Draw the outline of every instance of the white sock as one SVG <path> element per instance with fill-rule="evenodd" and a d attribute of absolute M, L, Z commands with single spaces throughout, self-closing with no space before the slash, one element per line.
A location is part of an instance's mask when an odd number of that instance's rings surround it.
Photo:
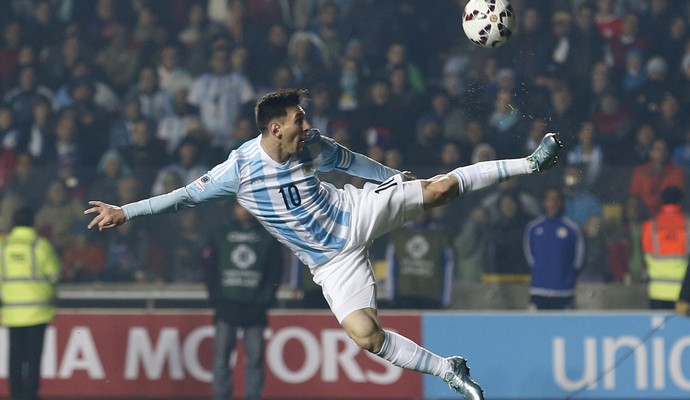
<path fill-rule="evenodd" d="M 446 373 L 452 371 L 452 367 L 449 361 L 433 353 L 418 345 L 411 340 L 401 335 L 391 331 L 384 330 L 385 337 L 383 345 L 380 351 L 376 355 L 386 360 L 399 367 L 406 369 L 433 375 L 444 377 Z"/>
<path fill-rule="evenodd" d="M 529 166 L 528 161 L 524 158 L 520 159 L 516 159 L 489 161 L 480 162 L 469 166 L 460 167 L 450 172 L 456 177 L 459 183 L 459 190 L 461 194 L 481 189 L 489 186 L 495 183 L 506 181 L 512 176 L 528 174 L 534 172 Z"/>

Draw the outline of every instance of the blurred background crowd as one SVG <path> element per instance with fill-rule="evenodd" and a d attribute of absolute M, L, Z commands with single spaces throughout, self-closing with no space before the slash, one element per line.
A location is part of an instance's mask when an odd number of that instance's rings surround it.
<path fill-rule="evenodd" d="M 479 161 L 529 155 L 546 132 L 559 132 L 566 146 L 557 168 L 545 175 L 512 180 L 465 198 L 415 223 L 443 231 L 454 254 L 454 279 L 470 282 L 525 281 L 530 272 L 522 244 L 527 224 L 542 213 L 541 197 L 548 186 L 562 192 L 564 213 L 580 226 L 587 250 L 580 279 L 604 282 L 643 281 L 644 267 L 639 245 L 640 224 L 659 210 L 662 190 L 670 185 L 684 189 L 690 166 L 690 2 L 657 0 L 512 0 L 518 23 L 509 44 L 494 50 L 471 45 L 462 32 L 460 17 L 465 1 L 301 0 L 7 0 L 0 3 L 0 233 L 9 231 L 13 212 L 23 203 L 37 210 L 37 229 L 55 245 L 64 261 L 64 282 L 201 282 L 201 254 L 208 230 L 233 218 L 227 203 L 136 221 L 106 233 L 89 232 L 83 213 L 89 199 L 121 204 L 169 191 L 188 183 L 227 158 L 230 151 L 258 134 L 253 118 L 253 105 L 265 92 L 284 87 L 309 88 L 308 118 L 314 126 L 341 143 L 386 164 L 425 177 Z M 372 246 L 373 260 L 390 260 L 390 242 L 386 237 Z M 335 174 L 326 178 L 339 184 L 363 182 Z M 286 260 L 285 281 L 295 277 Z"/>

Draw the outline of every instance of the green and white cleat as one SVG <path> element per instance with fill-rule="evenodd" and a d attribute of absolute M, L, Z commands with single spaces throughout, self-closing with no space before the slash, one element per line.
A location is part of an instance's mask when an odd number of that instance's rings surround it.
<path fill-rule="evenodd" d="M 461 395 L 464 400 L 484 400 L 483 390 L 470 376 L 470 370 L 467 365 L 467 361 L 464 357 L 454 356 L 446 359 L 452 364 L 453 371 L 447 373 L 443 379 L 449 386 L 452 389 Z"/>
<path fill-rule="evenodd" d="M 563 144 L 556 133 L 547 133 L 540 144 L 531 155 L 526 158 L 531 169 L 536 172 L 542 172 L 552 168 L 555 163 L 556 163 L 557 157 L 563 147 Z"/>

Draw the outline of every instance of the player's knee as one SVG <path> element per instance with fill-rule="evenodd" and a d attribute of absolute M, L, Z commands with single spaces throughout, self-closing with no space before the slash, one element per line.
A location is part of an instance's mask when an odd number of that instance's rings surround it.
<path fill-rule="evenodd" d="M 350 336 L 355 342 L 359 347 L 370 352 L 375 353 L 379 352 L 382 347 L 385 335 L 382 330 L 378 329 L 373 329 L 371 330 L 355 332 L 348 332 Z"/>
<path fill-rule="evenodd" d="M 446 175 L 440 178 L 431 180 L 424 188 L 424 202 L 426 206 L 433 207 L 446 204 L 458 196 L 459 192 L 457 179 L 448 175 Z"/>

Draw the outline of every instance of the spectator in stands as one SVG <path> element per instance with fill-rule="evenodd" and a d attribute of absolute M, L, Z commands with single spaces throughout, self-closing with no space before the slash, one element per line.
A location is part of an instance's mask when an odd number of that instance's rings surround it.
<path fill-rule="evenodd" d="M 577 282 L 606 283 L 612 281 L 612 272 L 610 268 L 608 255 L 609 251 L 608 244 L 608 238 L 603 223 L 603 217 L 600 215 L 591 215 L 583 225 L 582 230 L 585 246 L 585 256 L 581 270 L 578 274 Z"/>
<path fill-rule="evenodd" d="M 318 83 L 327 81 L 329 77 L 327 73 L 331 66 L 327 64 L 329 60 L 328 50 L 325 45 L 317 35 L 313 33 L 304 31 L 296 31 L 290 37 L 288 44 L 288 65 L 291 71 L 296 85 L 306 87 L 312 87 Z"/>
<path fill-rule="evenodd" d="M 496 218 L 491 219 L 489 227 L 490 231 L 488 247 L 489 251 L 489 259 L 484 268 L 481 279 L 483 283 L 527 283 L 530 279 L 530 269 L 525 258 L 522 240 L 527 225 L 533 217 L 522 209 L 518 191 L 504 191 L 497 199 L 496 204 L 497 214 Z"/>
<path fill-rule="evenodd" d="M 454 274 L 456 281 L 471 283 L 477 283 L 481 281 L 482 274 L 486 265 L 488 265 L 488 245 L 490 238 L 489 217 L 485 209 L 481 206 L 477 206 L 471 210 L 468 217 L 461 225 L 461 229 L 459 233 L 455 238 L 453 242 L 453 247 L 456 253 L 456 264 Z"/>
<path fill-rule="evenodd" d="M 431 115 L 422 115 L 417 123 L 416 133 L 416 137 L 413 143 L 407 147 L 407 152 L 404 156 L 412 161 L 420 167 L 428 167 L 436 170 L 440 168 L 440 160 L 438 156 L 445 141 L 442 132 L 441 121 Z"/>
<path fill-rule="evenodd" d="M 492 142 L 496 144 L 497 156 L 501 158 L 507 157 L 511 158 L 517 154 L 522 154 L 523 150 L 520 146 L 518 132 L 526 128 L 521 123 L 521 112 L 513 102 L 513 94 L 507 91 L 501 91 L 497 93 L 493 106 L 488 118 L 488 125 Z"/>
<path fill-rule="evenodd" d="M 130 226 L 127 230 L 120 232 L 110 232 L 104 238 L 104 246 L 106 258 L 106 266 L 103 272 L 103 281 L 108 282 L 147 282 L 147 267 L 149 267 L 150 236 L 141 224 L 136 223 Z M 120 178 L 118 186 L 118 201 L 133 200 L 140 198 L 139 180 L 131 176 Z"/>
<path fill-rule="evenodd" d="M 395 66 L 388 71 L 387 79 L 389 83 L 391 100 L 396 109 L 400 110 L 403 115 L 410 116 L 407 120 L 411 120 L 411 117 L 415 115 L 414 111 L 421 98 L 410 86 L 407 76 L 407 70 L 402 66 Z"/>
<path fill-rule="evenodd" d="M 252 85 L 243 73 L 230 70 L 230 63 L 228 51 L 220 48 L 212 51 L 209 62 L 209 71 L 194 79 L 191 85 L 187 101 L 193 106 L 198 107 L 203 125 L 211 134 L 213 146 L 227 150 L 231 145 L 230 132 L 228 128 L 234 125 L 245 104 L 253 100 L 255 95 Z"/>
<path fill-rule="evenodd" d="M 65 282 L 93 282 L 100 281 L 106 264 L 104 247 L 102 243 L 94 238 L 92 232 L 85 228 L 81 221 L 72 226 L 72 231 L 74 235 L 74 241 L 72 245 L 66 247 L 63 253 L 62 258 L 63 269 L 61 280 Z"/>
<path fill-rule="evenodd" d="M 648 118 L 652 118 L 659 112 L 661 103 L 665 94 L 674 91 L 673 85 L 668 78 L 668 64 L 663 58 L 656 56 L 649 59 L 646 64 L 647 79 L 635 94 L 634 101 L 635 110 L 641 117 Z"/>
<path fill-rule="evenodd" d="M 58 92 L 59 87 L 71 78 L 73 69 L 78 62 L 82 61 L 91 56 L 86 51 L 85 39 L 74 33 L 65 33 L 61 34 L 65 37 L 45 50 L 46 55 L 41 55 L 42 61 L 42 75 L 47 86 L 53 90 Z M 54 37 L 59 37 L 59 34 Z"/>
<path fill-rule="evenodd" d="M 8 104 L 12 108 L 17 126 L 23 126 L 29 124 L 32 119 L 33 105 L 38 97 L 43 97 L 48 103 L 52 105 L 54 100 L 54 93 L 47 87 L 42 85 L 38 80 L 37 72 L 35 67 L 27 65 L 20 68 L 18 72 L 18 85 L 8 90 L 3 97 L 3 101 Z"/>
<path fill-rule="evenodd" d="M 564 82 L 557 81 L 550 90 L 550 103 L 548 113 L 550 131 L 559 132 L 567 145 L 572 145 L 576 139 L 576 131 L 583 118 L 582 110 L 574 104 L 573 94 L 570 87 Z"/>
<path fill-rule="evenodd" d="M 260 45 L 261 50 L 250 55 L 250 61 L 253 67 L 248 73 L 253 82 L 270 82 L 278 60 L 285 64 L 288 57 L 287 53 L 288 33 L 284 24 L 276 23 L 271 26 L 266 32 Z"/>
<path fill-rule="evenodd" d="M 34 209 L 38 209 L 43 203 L 47 186 L 50 179 L 50 172 L 41 166 L 37 166 L 32 156 L 26 152 L 21 152 L 16 155 L 14 167 L 14 172 L 7 188 L 20 196 L 24 204 Z"/>
<path fill-rule="evenodd" d="M 650 215 L 655 215 L 659 212 L 661 205 L 661 193 L 668 187 L 675 186 L 683 190 L 685 186 L 685 176 L 682 168 L 676 165 L 672 164 L 669 160 L 668 148 L 666 142 L 662 139 L 657 138 L 653 142 L 650 152 L 650 160 L 646 163 L 635 167 L 630 180 L 628 192 L 630 196 L 639 196 L 644 203 Z"/>
<path fill-rule="evenodd" d="M 575 309 L 575 289 L 578 273 L 582 266 L 585 254 L 584 241 L 581 231 L 577 224 L 563 215 L 563 193 L 558 189 L 551 188 L 546 190 L 543 200 L 544 214 L 531 222 L 526 229 L 524 239 L 525 255 L 531 268 L 530 301 L 530 310 Z"/>
<path fill-rule="evenodd" d="M 208 23 L 203 3 L 193 2 L 189 4 L 189 10 L 187 14 L 187 21 L 185 26 L 181 28 L 176 37 L 186 50 L 194 48 L 202 41 L 207 30 Z"/>
<path fill-rule="evenodd" d="M 160 50 L 156 67 L 158 79 L 158 87 L 166 91 L 171 99 L 177 91 L 186 89 L 190 86 L 192 78 L 186 68 L 181 64 L 180 57 L 180 49 L 174 44 L 167 44 Z"/>
<path fill-rule="evenodd" d="M 95 62 L 102 70 L 108 82 L 118 94 L 122 95 L 134 81 L 140 61 L 140 56 L 139 52 L 129 46 L 129 33 L 126 27 L 118 24 L 108 28 L 108 32 L 111 32 L 106 44 L 96 53 Z M 112 0 L 101 0 L 101 2 L 108 2 Z M 111 21 L 107 21 L 109 26 Z"/>
<path fill-rule="evenodd" d="M 689 38 L 687 17 L 683 15 L 676 15 L 672 18 L 663 22 L 668 24 L 662 27 L 657 34 L 661 32 L 663 38 L 658 40 L 652 50 L 656 54 L 665 59 L 670 67 L 669 74 L 671 79 L 677 80 L 683 72 L 676 67 L 680 64 Z M 662 1 L 656 1 L 651 3 L 668 3 L 664 0 Z M 654 31 L 650 31 L 652 35 L 655 35 Z"/>
<path fill-rule="evenodd" d="M 109 140 L 109 149 L 121 150 L 131 144 L 132 132 L 134 126 L 134 122 L 144 118 L 143 116 L 138 98 L 132 98 L 123 103 L 122 109 L 113 119 L 110 125 L 108 134 Z"/>
<path fill-rule="evenodd" d="M 566 167 L 563 173 L 563 207 L 564 215 L 569 218 L 574 222 L 583 230 L 585 224 L 591 217 L 596 216 L 601 217 L 603 213 L 600 200 L 588 189 L 584 182 L 584 173 L 580 165 L 571 165 Z"/>
<path fill-rule="evenodd" d="M 49 185 L 47 190 L 45 199 L 43 203 L 36 213 L 36 227 L 40 233 L 52 243 L 55 247 L 57 252 L 61 255 L 67 247 L 73 245 L 74 241 L 74 236 L 72 228 L 74 224 L 83 221 L 83 214 L 80 210 L 80 200 L 76 198 L 64 182 L 59 179 L 54 179 Z"/>
<path fill-rule="evenodd" d="M 208 239 L 203 231 L 203 214 L 198 210 L 192 210 L 190 214 L 184 213 L 177 216 L 176 232 L 169 232 L 167 236 L 170 240 L 163 244 L 167 256 L 165 268 L 163 272 L 165 282 L 188 283 L 192 283 L 203 282 L 204 268 L 204 250 L 208 243 Z M 180 182 L 175 182 L 170 185 L 178 185 Z"/>
<path fill-rule="evenodd" d="M 106 198 L 114 202 L 117 200 L 117 192 L 118 184 L 121 178 L 132 175 L 130 169 L 123 157 L 117 150 L 107 150 L 101 157 L 97 166 L 96 174 L 89 188 L 88 198 Z"/>
<path fill-rule="evenodd" d="M 188 90 L 182 87 L 175 90 L 171 97 L 172 101 L 172 113 L 158 121 L 156 138 L 165 143 L 166 151 L 168 155 L 172 156 L 174 152 L 187 133 L 187 125 L 190 121 L 194 120 L 198 121 L 198 116 L 196 108 L 192 106 L 187 102 Z"/>
<path fill-rule="evenodd" d="M 690 107 L 690 44 L 687 43 L 685 52 L 682 59 L 681 66 L 681 73 L 679 78 L 674 82 L 678 89 L 677 91 L 680 102 L 683 109 L 687 109 L 687 107 Z M 690 39 L 688 42 L 690 43 Z"/>
<path fill-rule="evenodd" d="M 95 163 L 91 163 L 92 154 L 89 151 L 86 142 L 81 139 L 77 130 L 78 126 L 76 120 L 77 114 L 68 109 L 59 114 L 55 122 L 54 135 L 54 141 L 48 147 L 46 153 L 46 166 L 61 179 L 68 183 L 72 186 L 85 184 L 85 180 Z"/>
<path fill-rule="evenodd" d="M 73 65 L 69 72 L 69 77 L 61 82 L 57 90 L 55 103 L 58 110 L 72 105 L 73 99 L 70 92 L 73 82 L 84 79 L 88 80 L 91 84 L 93 92 L 92 96 L 94 103 L 110 114 L 120 111 L 121 102 L 119 97 L 110 86 L 99 77 L 94 67 L 91 62 L 84 59 L 78 59 Z"/>
<path fill-rule="evenodd" d="M 93 38 L 94 45 L 99 48 L 107 44 L 118 32 L 119 27 L 117 11 L 113 0 L 98 0 L 95 6 L 95 18 L 89 22 L 86 30 L 90 38 Z"/>
<path fill-rule="evenodd" d="M 159 79 L 156 68 L 152 66 L 143 66 L 138 73 L 138 80 L 135 85 L 130 86 L 124 98 L 138 98 L 143 116 L 157 124 L 160 121 L 173 113 L 171 94 L 159 86 Z"/>
<path fill-rule="evenodd" d="M 616 4 L 616 0 L 598 0 L 596 2 L 595 23 L 603 37 L 610 41 L 612 38 L 616 37 L 620 34 L 621 30 L 622 21 L 615 8 Z"/>
<path fill-rule="evenodd" d="M 332 110 L 331 93 L 325 85 L 320 85 L 311 90 L 312 95 L 309 107 L 309 112 L 312 117 L 312 124 L 314 127 L 322 132 L 327 132 L 330 120 L 333 114 Z"/>
<path fill-rule="evenodd" d="M 648 55 L 651 44 L 648 37 L 640 30 L 639 20 L 640 18 L 638 14 L 632 10 L 628 10 L 622 18 L 620 33 L 614 36 L 609 39 L 609 46 L 610 56 L 612 60 L 612 67 L 616 76 L 622 77 L 625 70 L 626 56 L 628 51 L 632 48 L 640 50 L 643 54 Z"/>
<path fill-rule="evenodd" d="M 399 66 L 405 69 L 407 79 L 410 87 L 419 94 L 423 94 L 425 91 L 425 84 L 421 69 L 414 62 L 410 60 L 407 47 L 402 42 L 396 42 L 389 45 L 386 51 L 385 58 L 385 65 L 383 66 L 383 70 L 378 72 L 378 77 L 385 77 L 394 68 Z"/>
<path fill-rule="evenodd" d="M 684 135 L 684 140 L 673 148 L 671 158 L 672 163 L 681 167 L 685 171 L 686 176 L 690 176 L 690 126 L 685 128 Z"/>
<path fill-rule="evenodd" d="M 2 32 L 2 39 L 0 43 L 0 88 L 4 90 L 10 86 L 12 81 L 15 76 L 15 71 L 18 65 L 18 54 L 20 46 L 23 44 L 23 28 L 18 20 L 9 20 L 4 26 Z"/>
<path fill-rule="evenodd" d="M 627 50 L 625 64 L 625 72 L 622 81 L 622 88 L 625 95 L 635 94 L 647 80 L 647 73 L 645 69 L 645 61 L 643 52 L 635 48 Z"/>
<path fill-rule="evenodd" d="M 21 137 L 20 130 L 15 121 L 14 115 L 11 106 L 7 104 L 0 104 L 0 147 L 4 150 L 12 152 L 17 151 L 22 147 L 20 143 Z"/>
<path fill-rule="evenodd" d="M 163 182 L 168 174 L 175 173 L 181 177 L 181 183 L 183 186 L 192 182 L 208 171 L 209 167 L 201 162 L 201 145 L 196 138 L 189 137 L 182 140 L 175 153 L 173 161 L 159 170 L 152 187 L 151 194 L 153 196 L 167 193 Z"/>
<path fill-rule="evenodd" d="M 151 130 L 151 124 L 146 120 L 141 118 L 133 121 L 131 144 L 123 148 L 121 152 L 126 162 L 132 170 L 132 175 L 137 176 L 140 183 L 140 189 L 143 190 L 142 194 L 149 194 L 156 176 L 160 168 L 167 164 L 169 159 L 165 150 L 164 144 L 155 137 Z"/>
<path fill-rule="evenodd" d="M 71 81 L 70 86 L 70 96 L 73 101 L 70 107 L 75 111 L 77 120 L 77 134 L 79 139 L 89 151 L 85 158 L 89 161 L 89 165 L 95 165 L 99 156 L 109 147 L 109 139 L 108 135 L 101 133 L 106 131 L 110 123 L 110 117 L 105 109 L 100 106 L 95 100 L 95 88 L 94 83 L 88 76 Z"/>
<path fill-rule="evenodd" d="M 345 36 L 341 31 L 341 19 L 339 3 L 335 2 L 325 2 L 319 4 L 316 18 L 314 19 L 310 30 L 318 36 L 324 45 L 328 59 L 326 65 L 331 66 L 335 65 L 341 59 L 343 51 Z"/>
<path fill-rule="evenodd" d="M 605 39 L 601 34 L 596 25 L 594 20 L 595 12 L 595 8 L 592 3 L 586 2 L 582 2 L 577 7 L 574 14 L 573 23 L 568 39 L 569 50 L 565 66 L 568 77 L 574 82 L 585 82 L 589 79 L 592 68 L 596 63 L 604 58 L 605 50 L 607 44 Z"/>
<path fill-rule="evenodd" d="M 651 124 L 647 122 L 643 122 L 638 125 L 634 133 L 631 153 L 629 157 L 625 157 L 626 165 L 638 166 L 649 161 L 650 152 L 657 136 L 656 132 Z M 608 164 L 610 157 L 608 157 L 605 159 Z"/>
<path fill-rule="evenodd" d="M 567 165 L 577 165 L 581 168 L 584 175 L 583 182 L 586 188 L 591 189 L 596 184 L 601 173 L 604 158 L 604 154 L 600 145 L 595 142 L 595 137 L 599 137 L 594 124 L 592 121 L 584 121 L 580 126 L 578 133 L 578 142 L 572 149 L 567 152 Z"/>
<path fill-rule="evenodd" d="M 517 199 L 518 205 L 518 209 L 522 212 L 526 214 L 531 218 L 537 217 L 541 212 L 541 207 L 538 201 L 531 192 L 524 187 L 524 182 L 518 177 L 512 177 L 511 179 L 501 182 L 493 188 L 481 198 L 481 205 L 485 210 L 489 218 L 489 222 L 493 224 L 497 222 L 501 215 L 499 199 L 505 195 L 510 195 Z"/>
<path fill-rule="evenodd" d="M 353 145 L 357 148 L 363 144 L 367 146 L 372 146 L 376 145 L 387 147 L 404 142 L 404 133 L 399 124 L 399 120 L 390 117 L 398 114 L 394 108 L 390 98 L 390 90 L 388 82 L 384 80 L 376 80 L 368 86 L 368 95 L 358 110 L 356 120 L 357 132 L 353 137 Z M 406 155 L 408 149 L 403 149 Z"/>
<path fill-rule="evenodd" d="M 530 88 L 533 83 L 534 78 L 543 74 L 544 70 L 548 64 L 547 61 L 550 55 L 547 48 L 544 44 L 544 39 L 546 36 L 544 22 L 548 17 L 546 10 L 533 4 L 525 3 L 519 13 L 516 13 L 518 28 L 514 33 L 513 41 L 511 42 L 511 46 L 506 48 L 516 55 L 513 59 L 517 80 L 526 83 Z"/>
<path fill-rule="evenodd" d="M 654 127 L 656 132 L 658 132 L 660 137 L 664 138 L 668 144 L 669 149 L 673 149 L 681 144 L 685 141 L 685 129 L 687 125 L 687 118 L 681 111 L 679 102 L 676 96 L 672 92 L 668 92 L 663 95 L 659 106 L 659 110 L 651 121 Z"/>
<path fill-rule="evenodd" d="M 610 159 L 610 164 L 619 164 L 625 152 L 624 150 L 628 145 L 628 139 L 630 134 L 632 122 L 632 113 L 626 106 L 623 101 L 620 94 L 612 89 L 607 89 L 601 93 L 597 108 L 591 114 L 590 119 L 593 123 L 597 133 L 597 140 L 601 145 L 604 152 Z"/>

